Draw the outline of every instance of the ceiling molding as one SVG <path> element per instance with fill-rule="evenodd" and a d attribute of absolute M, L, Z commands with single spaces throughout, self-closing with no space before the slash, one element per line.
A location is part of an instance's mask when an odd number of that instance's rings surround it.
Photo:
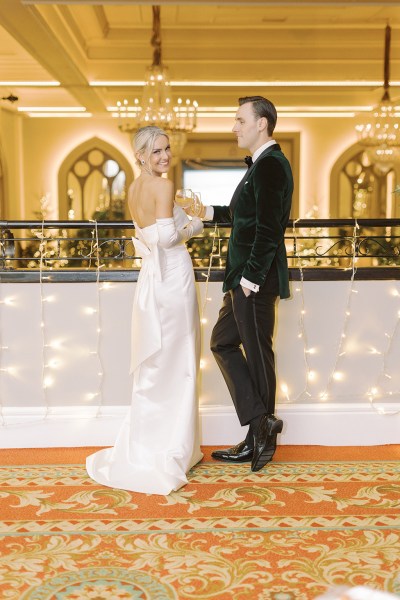
<path fill-rule="evenodd" d="M 53 30 L 36 7 L 24 7 L 14 0 L 0 0 L 0 23 L 42 67 L 58 81 L 83 105 L 91 112 L 104 110 L 105 106 L 98 93 L 87 85 L 87 79 L 77 62 L 73 60 Z"/>
<path fill-rule="evenodd" d="M 342 0 L 218 0 L 218 5 L 229 6 L 309 6 L 334 7 L 347 5 L 360 6 L 399 6 L 398 0 L 351 0 L 349 3 Z M 82 0 L 21 0 L 22 5 L 54 4 L 71 5 L 82 4 Z M 215 5 L 215 1 L 209 0 L 160 0 L 159 4 L 166 5 Z M 154 0 L 117 0 L 120 5 L 145 5 L 150 6 L 154 5 Z M 116 0 L 85 0 L 85 4 L 90 5 L 116 5 Z"/>
<path fill-rule="evenodd" d="M 203 106 L 216 108 L 235 105 L 239 96 L 265 93 L 279 106 L 296 106 L 301 114 L 310 106 L 368 106 L 376 104 L 382 95 L 384 43 L 385 26 L 389 21 L 392 28 L 391 53 L 392 97 L 396 94 L 393 83 L 400 81 L 400 1 L 336 0 L 244 0 L 240 1 L 160 0 L 163 64 L 169 68 L 173 95 L 195 99 Z M 20 97 L 20 103 L 26 106 L 83 106 L 94 115 L 108 115 L 106 107 L 115 106 L 117 100 L 141 98 L 145 70 L 152 62 L 152 0 L 0 0 L 0 67 L 4 80 L 35 81 L 57 80 L 61 85 L 56 89 L 26 87 L 10 84 L 7 89 Z"/>

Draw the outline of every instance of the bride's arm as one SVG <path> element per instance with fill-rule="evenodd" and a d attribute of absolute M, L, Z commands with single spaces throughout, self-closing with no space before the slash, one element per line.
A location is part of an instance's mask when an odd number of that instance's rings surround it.
<path fill-rule="evenodd" d="M 197 217 L 195 217 L 181 229 L 176 229 L 173 217 L 165 218 L 156 219 L 157 226 L 159 237 L 159 244 L 165 248 L 170 248 L 176 245 L 187 241 L 192 237 L 202 232 L 204 226 L 202 220 Z"/>
<path fill-rule="evenodd" d="M 156 221 L 159 237 L 159 244 L 165 248 L 170 248 L 176 245 L 187 241 L 192 237 L 200 233 L 203 229 L 203 223 L 200 219 L 195 217 L 190 221 L 181 229 L 176 229 L 173 217 L 173 198 L 174 194 L 173 185 L 170 180 L 163 179 L 159 184 L 159 189 L 156 198 Z"/>

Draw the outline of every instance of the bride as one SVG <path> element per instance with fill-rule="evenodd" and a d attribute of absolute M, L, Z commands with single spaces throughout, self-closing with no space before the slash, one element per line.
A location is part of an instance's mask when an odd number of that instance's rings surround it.
<path fill-rule="evenodd" d="M 202 221 L 196 217 L 189 219 L 183 209 L 174 203 L 173 182 L 161 176 L 170 168 L 171 151 L 167 134 L 158 127 L 148 126 L 139 129 L 134 139 L 135 156 L 142 172 L 129 189 L 128 201 L 135 228 L 134 242 L 137 255 L 143 258 L 134 297 L 132 324 L 132 357 L 133 389 L 131 406 L 113 447 L 101 450 L 87 458 L 86 467 L 90 477 L 103 485 L 137 492 L 165 495 L 187 484 L 187 473 L 202 457 L 199 443 L 197 381 L 199 362 L 200 335 L 199 314 L 191 259 L 184 242 L 203 231 Z"/>

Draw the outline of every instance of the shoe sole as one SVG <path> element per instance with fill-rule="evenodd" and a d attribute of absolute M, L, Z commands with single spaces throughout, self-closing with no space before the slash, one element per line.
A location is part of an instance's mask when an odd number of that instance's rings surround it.
<path fill-rule="evenodd" d="M 251 457 L 243 459 L 236 459 L 232 460 L 232 458 L 226 458 L 219 456 L 218 457 L 216 456 L 211 455 L 213 459 L 220 461 L 227 462 L 229 462 L 233 464 L 237 463 L 252 462 L 253 458 Z"/>
<path fill-rule="evenodd" d="M 271 461 L 276 450 L 276 440 L 277 434 L 274 434 L 266 445 L 263 450 L 256 459 L 252 461 L 251 471 L 255 472 L 261 470 L 267 463 Z"/>
<path fill-rule="evenodd" d="M 282 427 L 281 427 L 279 432 L 275 433 L 269 437 L 267 443 L 261 453 L 252 461 L 251 470 L 254 472 L 261 470 L 267 463 L 271 461 L 273 457 L 276 450 L 277 433 L 281 433 Z"/>

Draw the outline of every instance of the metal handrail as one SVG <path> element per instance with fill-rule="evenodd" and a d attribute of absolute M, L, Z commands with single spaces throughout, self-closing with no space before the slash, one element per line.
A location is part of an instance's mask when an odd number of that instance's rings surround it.
<path fill-rule="evenodd" d="M 18 271 L 39 269 L 70 270 L 74 268 L 92 270 L 98 268 L 98 260 L 108 269 L 140 269 L 140 257 L 136 255 L 132 240 L 134 225 L 132 221 L 68 221 L 50 220 L 4 221 L 0 221 L 0 269 Z M 355 258 L 360 261 L 358 267 L 378 268 L 383 267 L 398 268 L 400 264 L 400 219 L 291 219 L 288 224 L 285 235 L 289 264 L 293 268 L 315 268 L 346 269 Z M 203 268 L 208 264 L 211 252 L 216 256 L 211 268 L 224 269 L 229 236 L 230 224 L 205 222 L 206 234 L 192 239 L 188 242 L 194 268 Z M 24 230 L 21 236 L 16 235 L 17 230 Z"/>
<path fill-rule="evenodd" d="M 97 227 L 105 229 L 134 229 L 134 225 L 132 221 L 91 221 L 85 220 L 77 221 L 44 220 L 46 221 L 30 220 L 4 220 L 0 222 L 0 229 L 26 229 L 39 228 L 68 229 L 91 229 L 97 222 Z M 400 219 L 394 218 L 386 219 L 360 219 L 348 218 L 332 219 L 328 218 L 326 219 L 290 219 L 287 227 L 287 231 L 294 226 L 297 228 L 312 228 L 319 227 L 323 228 L 330 227 L 332 228 L 358 225 L 361 227 L 393 227 L 400 226 Z M 216 226 L 229 228 L 232 224 L 224 222 L 213 223 L 209 222 L 205 222 L 205 228 L 212 228 Z"/>

